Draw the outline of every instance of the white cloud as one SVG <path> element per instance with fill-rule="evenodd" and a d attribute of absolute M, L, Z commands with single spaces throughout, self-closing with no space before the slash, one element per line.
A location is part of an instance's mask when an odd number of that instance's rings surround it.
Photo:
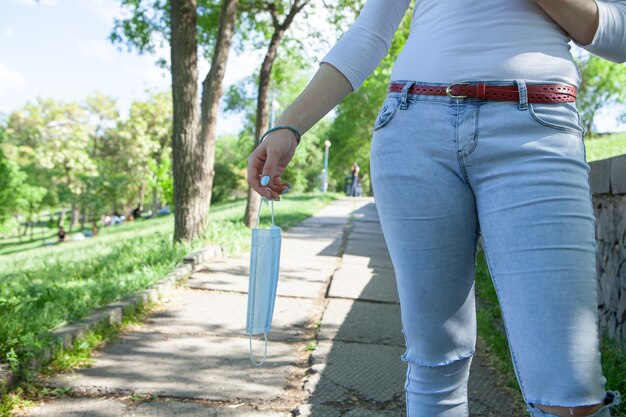
<path fill-rule="evenodd" d="M 10 0 L 12 3 L 29 6 L 35 6 L 39 5 L 48 6 L 54 6 L 58 4 L 59 0 Z"/>
<path fill-rule="evenodd" d="M 24 76 L 18 72 L 7 67 L 0 63 L 0 89 L 17 90 L 24 86 L 26 84 L 26 80 Z"/>

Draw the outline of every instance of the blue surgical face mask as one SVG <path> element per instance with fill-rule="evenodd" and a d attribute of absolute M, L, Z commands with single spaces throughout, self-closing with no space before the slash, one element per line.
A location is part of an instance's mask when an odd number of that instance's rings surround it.
<path fill-rule="evenodd" d="M 255 228 L 252 231 L 250 262 L 246 331 L 249 336 L 250 345 L 249 350 L 250 359 L 256 365 L 262 365 L 266 359 L 267 351 L 267 336 L 270 331 L 276 295 L 279 271 L 281 244 L 281 229 L 274 224 L 273 202 L 271 202 L 272 218 L 272 226 L 268 229 L 258 229 L 258 216 Z M 264 355 L 260 362 L 256 361 L 252 352 L 252 335 L 264 334 Z M 259 216 L 263 202 L 263 198 L 259 210 Z"/>

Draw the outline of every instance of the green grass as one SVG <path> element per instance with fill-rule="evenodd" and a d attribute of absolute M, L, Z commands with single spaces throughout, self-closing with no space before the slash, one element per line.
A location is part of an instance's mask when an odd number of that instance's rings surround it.
<path fill-rule="evenodd" d="M 588 162 L 604 159 L 626 154 L 626 133 L 613 133 L 615 134 L 606 135 L 590 138 L 585 138 L 586 156 Z"/>
<path fill-rule="evenodd" d="M 489 351 L 495 355 L 499 367 L 507 378 L 507 384 L 521 394 L 514 372 L 507 340 L 501 329 L 500 325 L 502 318 L 496 294 L 488 269 L 484 253 L 480 251 L 477 258 L 476 285 L 476 295 L 481 304 L 477 310 L 478 332 L 488 346 Z M 604 333 L 601 340 L 601 356 L 603 373 L 607 380 L 606 388 L 626 394 L 626 352 L 626 348 L 624 344 L 610 338 Z M 626 402 L 623 401 L 620 405 L 611 409 L 612 417 L 626 417 Z"/>
<path fill-rule="evenodd" d="M 140 324 L 149 313 L 155 309 L 156 303 L 140 304 L 134 313 L 124 316 L 121 323 L 110 325 L 102 325 L 85 333 L 80 339 L 76 340 L 71 348 L 56 350 L 50 363 L 42 369 L 41 376 L 50 376 L 60 372 L 68 371 L 80 367 L 89 367 L 93 364 L 92 354 L 94 350 L 100 348 L 106 344 L 117 339 L 121 333 L 133 326 Z M 31 408 L 35 403 L 47 398 L 64 397 L 72 392 L 72 387 L 63 387 L 51 388 L 40 383 L 45 379 L 34 378 L 35 372 L 27 378 L 22 380 L 17 388 L 10 393 L 4 392 L 0 396 L 0 417 L 11 417 L 17 410 Z"/>
<path fill-rule="evenodd" d="M 510 356 L 508 342 L 500 327 L 502 321 L 502 317 L 495 289 L 490 276 L 485 257 L 484 252 L 480 251 L 477 257 L 477 262 L 475 282 L 475 291 L 480 303 L 477 309 L 477 326 L 479 334 L 486 343 L 489 350 L 495 357 L 497 365 L 507 379 L 507 385 L 519 392 L 521 397 L 521 392 L 515 376 L 512 362 Z"/>
<path fill-rule="evenodd" d="M 15 371 L 19 372 L 46 347 L 52 343 L 48 335 L 51 330 L 84 316 L 97 308 L 148 287 L 167 273 L 189 252 L 204 245 L 200 242 L 185 245 L 172 243 L 173 216 L 139 221 L 103 229 L 97 237 L 77 242 L 72 241 L 52 246 L 23 247 L 18 243 L 4 248 L 11 255 L 0 255 L 0 362 L 9 363 Z M 246 201 L 241 200 L 212 207 L 205 239 L 221 246 L 230 254 L 249 249 L 249 230 L 241 223 Z M 280 203 L 275 204 L 275 222 L 284 228 L 294 225 L 310 216 L 337 196 L 332 194 L 285 195 Z M 264 209 L 260 224 L 268 225 L 270 217 L 269 210 Z"/>

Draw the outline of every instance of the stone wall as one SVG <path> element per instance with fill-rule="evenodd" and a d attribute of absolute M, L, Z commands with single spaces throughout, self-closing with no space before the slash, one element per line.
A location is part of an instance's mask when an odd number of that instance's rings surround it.
<path fill-rule="evenodd" d="M 591 163 L 590 181 L 593 195 L 593 205 L 596 218 L 597 259 L 599 316 L 601 325 L 608 330 L 609 336 L 621 340 L 626 340 L 626 155 L 598 161 Z"/>

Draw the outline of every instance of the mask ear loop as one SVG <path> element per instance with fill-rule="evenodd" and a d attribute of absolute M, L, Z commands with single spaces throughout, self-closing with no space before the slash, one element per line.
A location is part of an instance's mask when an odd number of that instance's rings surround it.
<path fill-rule="evenodd" d="M 264 333 L 264 352 L 263 357 L 261 361 L 257 362 L 253 354 L 252 343 L 252 335 L 249 335 L 249 356 L 251 361 L 254 365 L 259 366 L 263 365 L 266 359 L 267 355 L 267 333 Z M 262 196 L 258 212 L 255 228 L 258 228 L 259 220 L 263 202 L 267 200 Z M 270 203 L 271 208 L 272 224 L 274 226 L 274 213 L 273 200 Z"/>
<path fill-rule="evenodd" d="M 269 201 L 264 197 L 262 197 L 261 200 L 259 207 L 256 221 L 255 228 L 258 228 L 261 212 L 262 206 L 264 201 Z M 271 213 L 272 225 L 275 225 L 274 217 L 274 213 L 273 200 L 270 200 Z"/>
<path fill-rule="evenodd" d="M 263 357 L 260 362 L 257 362 L 252 352 L 253 352 L 252 345 L 252 337 L 250 334 L 249 339 L 249 356 L 251 360 L 254 365 L 259 366 L 263 365 L 266 359 L 267 353 L 267 333 L 264 333 L 264 352 Z"/>

